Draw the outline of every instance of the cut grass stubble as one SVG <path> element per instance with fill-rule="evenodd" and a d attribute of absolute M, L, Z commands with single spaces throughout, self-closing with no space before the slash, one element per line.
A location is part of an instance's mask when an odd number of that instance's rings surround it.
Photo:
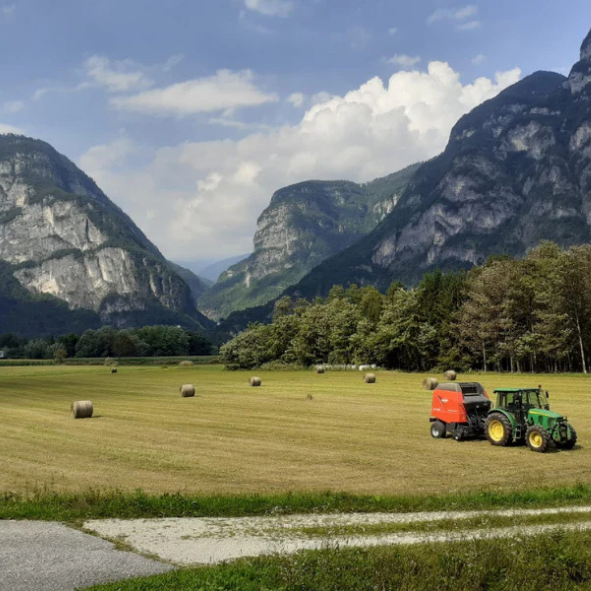
<path fill-rule="evenodd" d="M 312 372 L 261 372 L 263 388 L 250 388 L 247 374 L 227 372 L 218 367 L 189 368 L 173 368 L 127 367 L 114 380 L 104 367 L 0 367 L 0 413 L 3 425 L 0 437 L 0 492 L 27 494 L 38 489 L 65 494 L 96 490 L 116 490 L 126 494 L 140 489 L 152 495 L 177 492 L 189 497 L 208 497 L 262 494 L 345 492 L 351 495 L 415 496 L 536 489 L 540 487 L 566 487 L 591 481 L 591 448 L 585 444 L 591 436 L 591 414 L 589 410 L 588 379 L 574 376 L 470 375 L 469 381 L 480 380 L 489 392 L 500 386 L 528 386 L 540 384 L 551 391 L 552 408 L 569 416 L 579 435 L 580 446 L 571 452 L 535 454 L 522 447 L 496 448 L 483 441 L 434 440 L 429 436 L 429 418 L 432 393 L 421 389 L 422 375 L 379 371 L 377 383 L 367 388 L 358 372 L 328 372 L 320 377 Z M 95 419 L 73 421 L 68 410 L 81 391 L 95 404 Z M 181 383 L 195 383 L 196 398 L 182 399 L 178 394 Z"/>

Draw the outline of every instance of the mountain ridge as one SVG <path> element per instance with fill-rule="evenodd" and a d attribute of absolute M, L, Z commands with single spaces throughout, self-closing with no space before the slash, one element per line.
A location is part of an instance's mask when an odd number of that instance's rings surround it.
<path fill-rule="evenodd" d="M 346 248 L 368 232 L 393 209 L 402 192 L 418 165 L 413 165 L 382 178 L 363 184 L 346 181 L 330 181 L 310 180 L 284 187 L 273 194 L 269 205 L 259 217 L 257 233 L 254 238 L 254 252 L 245 260 L 233 266 L 220 276 L 219 280 L 199 301 L 200 311 L 215 319 L 235 311 L 266 303 L 281 294 L 283 290 L 296 283 L 321 261 Z"/>
<path fill-rule="evenodd" d="M 94 181 L 46 142 L 12 134 L 0 135 L 0 260 L 4 281 L 0 288 L 5 308 L 16 310 L 28 309 L 29 313 L 19 321 L 1 314 L 2 326 L 32 336 L 47 334 L 48 326 L 54 327 L 52 313 L 58 316 L 64 332 L 80 324 L 74 319 L 84 317 L 90 328 L 104 323 L 122 327 L 150 323 L 186 324 L 197 330 L 212 326 L 196 309 L 189 286 L 128 216 L 103 193 Z M 44 308 L 43 316 L 33 310 Z"/>

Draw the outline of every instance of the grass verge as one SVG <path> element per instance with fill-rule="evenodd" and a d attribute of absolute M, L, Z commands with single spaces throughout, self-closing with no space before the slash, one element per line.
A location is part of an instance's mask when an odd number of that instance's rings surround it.
<path fill-rule="evenodd" d="M 533 538 L 361 549 L 330 549 L 300 553 L 292 556 L 249 559 L 214 567 L 181 570 L 164 575 L 92 587 L 93 591 L 305 591 L 432 591 L 436 589 L 445 591 L 537 591 L 549 589 L 556 591 L 581 591 L 591 589 L 591 534 L 583 532 L 568 533 L 556 532 L 543 537 Z"/>
<path fill-rule="evenodd" d="M 376 512 L 451 511 L 552 507 L 591 503 L 591 485 L 580 484 L 575 486 L 563 488 L 544 488 L 526 491 L 503 492 L 493 491 L 435 496 L 410 495 L 406 496 L 365 496 L 342 493 L 301 493 L 270 495 L 210 496 L 186 496 L 179 494 L 149 495 L 140 491 L 131 493 L 90 490 L 84 493 L 61 494 L 44 492 L 35 492 L 28 495 L 3 494 L 0 498 L 0 519 L 24 519 L 54 521 L 76 521 L 89 519 L 112 518 L 201 517 L 232 517 L 285 514 Z"/>

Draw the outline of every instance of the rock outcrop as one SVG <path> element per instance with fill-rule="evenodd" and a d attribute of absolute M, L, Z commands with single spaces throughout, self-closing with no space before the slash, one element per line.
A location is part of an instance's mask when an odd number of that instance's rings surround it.
<path fill-rule="evenodd" d="M 202 312 L 215 319 L 235 311 L 266 303 L 279 295 L 288 287 L 296 283 L 313 268 L 324 260 L 348 247 L 367 234 L 393 210 L 418 164 L 393 175 L 364 184 L 342 181 L 308 181 L 284 188 L 275 193 L 268 208 L 260 216 L 254 242 L 254 253 L 221 275 L 216 285 L 200 298 L 199 307 Z"/>
<path fill-rule="evenodd" d="M 19 302 L 52 301 L 58 307 L 64 332 L 69 329 L 67 314 L 63 315 L 63 303 L 71 311 L 86 311 L 91 324 L 114 324 L 118 326 L 133 326 L 139 323 L 168 322 L 199 328 L 208 323 L 196 310 L 191 290 L 175 269 L 127 216 L 105 196 L 95 183 L 66 158 L 44 142 L 14 135 L 2 135 L 0 139 L 0 263 L 4 282 L 0 286 L 0 294 L 14 305 Z M 40 323 L 24 317 L 22 332 L 29 334 L 44 333 L 51 320 L 46 318 Z M 19 330 L 12 319 L 10 323 L 11 330 Z M 52 314 L 46 304 L 45 314 Z M 0 312 L 0 331 L 3 318 Z"/>
<path fill-rule="evenodd" d="M 371 284 L 385 290 L 392 281 L 399 280 L 409 285 L 416 284 L 426 272 L 434 269 L 453 270 L 466 269 L 483 262 L 491 255 L 521 256 L 544 240 L 551 240 L 564 247 L 591 242 L 591 32 L 581 46 L 581 60 L 574 65 L 568 78 L 552 72 L 536 72 L 463 116 L 453 129 L 445 152 L 419 168 L 391 213 L 372 232 L 352 246 L 321 263 L 297 284 L 286 290 L 285 295 L 310 298 L 326 295 L 334 284 Z M 232 329 L 248 320 L 246 313 L 231 320 Z M 269 312 L 259 308 L 256 312 L 260 318 Z"/>

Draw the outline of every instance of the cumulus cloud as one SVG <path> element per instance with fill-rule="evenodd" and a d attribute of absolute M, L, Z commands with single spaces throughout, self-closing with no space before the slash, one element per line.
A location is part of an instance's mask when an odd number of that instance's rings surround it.
<path fill-rule="evenodd" d="M 279 100 L 277 95 L 273 93 L 266 93 L 255 86 L 253 73 L 248 70 L 237 72 L 226 70 L 220 70 L 213 76 L 178 83 L 167 87 L 154 89 L 128 96 L 114 97 L 110 103 L 119 109 L 134 111 L 156 115 L 166 115 L 185 116 L 198 113 L 214 112 L 241 107 L 252 107 Z"/>
<path fill-rule="evenodd" d="M 286 17 L 291 13 L 294 7 L 294 4 L 292 0 L 244 0 L 244 4 L 247 9 L 254 11 L 266 16 L 271 16 Z"/>
<path fill-rule="evenodd" d="M 428 17 L 427 22 L 430 24 L 440 21 L 446 21 L 455 22 L 457 30 L 472 30 L 480 26 L 480 22 L 474 18 L 478 13 L 479 9 L 477 5 L 471 4 L 455 9 L 438 9 Z"/>
<path fill-rule="evenodd" d="M 128 92 L 140 90 L 148 88 L 153 85 L 153 81 L 146 76 L 139 65 L 130 60 L 111 61 L 108 57 L 96 55 L 87 59 L 84 65 L 87 77 L 91 80 L 90 84 L 105 88 L 110 92 Z"/>
<path fill-rule="evenodd" d="M 411 56 L 404 54 L 397 54 L 388 60 L 388 64 L 389 63 L 399 66 L 403 68 L 409 68 L 416 65 L 421 61 L 421 57 L 417 56 Z"/>
<path fill-rule="evenodd" d="M 250 133 L 238 140 L 190 142 L 157 150 L 146 165 L 136 166 L 125 163 L 125 158 L 141 148 L 120 137 L 114 145 L 96 146 L 80 159 L 80 164 L 136 221 L 169 257 L 181 260 L 226 256 L 249 250 L 258 217 L 275 190 L 290 184 L 309 179 L 349 179 L 362 182 L 388 174 L 412 163 L 433 157 L 445 148 L 452 127 L 461 116 L 519 79 L 520 69 L 496 74 L 496 79 L 480 78 L 469 84 L 462 84 L 460 77 L 446 62 L 431 62 L 425 72 L 399 71 L 386 82 L 376 77 L 343 96 L 324 96 L 324 100 L 310 107 L 297 125 Z"/>
<path fill-rule="evenodd" d="M 292 104 L 295 108 L 302 108 L 304 104 L 305 100 L 305 95 L 302 93 L 292 93 L 287 99 L 288 102 Z"/>

